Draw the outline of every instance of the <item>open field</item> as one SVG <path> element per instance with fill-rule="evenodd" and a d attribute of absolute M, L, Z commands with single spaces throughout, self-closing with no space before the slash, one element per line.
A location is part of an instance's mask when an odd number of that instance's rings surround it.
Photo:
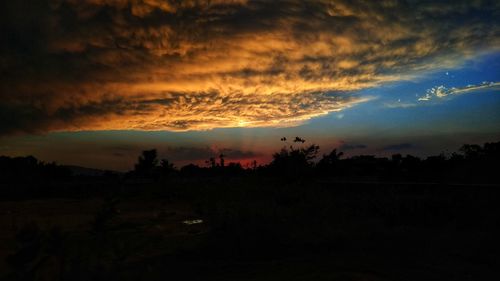
<path fill-rule="evenodd" d="M 124 183 L 121 189 L 104 196 L 90 196 L 86 198 L 43 198 L 0 202 L 0 246 L 2 264 L 0 268 L 6 280 L 32 280 L 117 280 L 194 280 L 487 280 L 500 274 L 500 248 L 497 243 L 500 226 L 499 186 L 444 185 L 369 183 L 339 183 L 324 181 L 295 182 L 246 178 L 220 179 L 220 178 L 143 183 Z M 34 246 L 33 260 L 25 264 L 20 261 Z M 202 219 L 202 223 L 186 224 L 186 220 Z"/>

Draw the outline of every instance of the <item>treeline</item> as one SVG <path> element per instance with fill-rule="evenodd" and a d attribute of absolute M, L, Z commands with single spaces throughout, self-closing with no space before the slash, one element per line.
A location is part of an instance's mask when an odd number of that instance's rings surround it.
<path fill-rule="evenodd" d="M 273 154 L 273 159 L 269 164 L 257 166 L 255 161 L 251 167 L 243 168 L 240 163 L 226 163 L 224 154 L 208 159 L 205 167 L 189 164 L 178 169 L 166 159 L 158 160 L 156 149 L 144 151 L 139 158 L 134 170 L 125 175 L 130 178 L 149 178 L 158 179 L 177 176 L 184 177 L 236 176 L 251 175 L 266 177 L 277 177 L 293 179 L 300 177 L 308 177 L 356 181 L 404 181 L 427 182 L 468 182 L 481 183 L 500 182 L 496 167 L 500 166 L 500 142 L 486 143 L 482 146 L 465 144 L 457 151 L 448 156 L 442 154 L 428 157 L 424 159 L 410 155 L 393 154 L 391 158 L 368 155 L 362 155 L 345 158 L 343 153 L 334 149 L 330 153 L 319 156 L 319 145 L 305 145 L 305 140 L 297 136 L 290 144 L 285 137 L 280 140 L 285 143 L 281 150 Z"/>
<path fill-rule="evenodd" d="M 343 153 L 335 149 L 328 153 L 320 156 L 319 151 L 320 147 L 316 145 L 306 145 L 304 139 L 297 137 L 290 142 L 285 137 L 280 140 L 285 144 L 280 151 L 273 154 L 273 159 L 268 165 L 259 165 L 255 162 L 249 167 L 244 168 L 240 163 L 227 163 L 224 154 L 208 159 L 205 166 L 191 164 L 178 168 L 166 159 L 159 159 L 156 149 L 142 151 L 133 169 L 129 172 L 122 175 L 110 173 L 104 173 L 93 178 L 146 179 L 156 181 L 179 177 L 195 178 L 212 177 L 237 177 L 242 176 L 275 177 L 293 179 L 300 177 L 309 177 L 327 179 L 353 181 L 411 181 L 418 182 L 493 183 L 500 182 L 497 170 L 500 165 L 500 142 L 488 143 L 482 145 L 463 145 L 458 151 L 448 155 L 441 154 L 425 158 L 421 158 L 410 155 L 395 154 L 390 157 L 378 157 L 371 155 L 362 155 L 350 157 L 344 157 Z M 53 163 L 45 163 L 32 156 L 14 158 L 2 156 L 0 160 L 0 182 L 15 182 L 81 179 L 81 176 L 74 176 L 69 168 Z"/>
<path fill-rule="evenodd" d="M 43 162 L 32 156 L 22 157 L 14 157 L 0 156 L 0 182 L 22 181 L 24 182 L 29 181 L 52 180 L 58 180 L 70 178 L 72 175 L 71 170 L 64 166 L 59 165 L 54 162 L 48 163 Z"/>

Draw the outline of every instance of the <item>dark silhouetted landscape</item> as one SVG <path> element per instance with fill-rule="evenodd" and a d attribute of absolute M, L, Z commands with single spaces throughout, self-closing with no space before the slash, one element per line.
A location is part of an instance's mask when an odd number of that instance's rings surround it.
<path fill-rule="evenodd" d="M 32 157 L 0 157 L 1 207 L 0 255 L 3 262 L 0 269 L 5 280 L 488 280 L 499 273 L 500 193 L 500 142 L 477 145 L 463 145 L 457 152 L 424 158 L 397 154 L 387 159 L 368 155 L 344 157 L 342 152 L 336 150 L 320 155 L 318 146 L 297 137 L 289 141 L 282 137 L 283 149 L 274 154 L 272 163 L 244 168 L 238 163 L 227 163 L 222 155 L 214 155 L 203 167 L 192 164 L 177 168 L 166 159 L 158 159 L 156 149 L 143 150 L 131 172 L 123 173 L 46 163 Z"/>

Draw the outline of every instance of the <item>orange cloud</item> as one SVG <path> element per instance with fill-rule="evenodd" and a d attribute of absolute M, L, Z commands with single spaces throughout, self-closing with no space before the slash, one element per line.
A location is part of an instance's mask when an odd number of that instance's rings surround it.
<path fill-rule="evenodd" d="M 230 0 L 194 1 L 123 0 L 51 1 L 22 0 L 7 4 L 3 25 L 5 33 L 0 68 L 4 74 L 0 88 L 0 108 L 5 116 L 15 121 L 0 123 L 0 133 L 124 129 L 147 130 L 203 130 L 224 127 L 292 126 L 315 117 L 356 105 L 370 99 L 354 94 L 358 90 L 412 77 L 420 73 L 440 67 L 453 66 L 481 51 L 491 51 L 500 46 L 498 22 L 492 21 L 499 5 L 478 5 L 464 1 L 452 4 L 411 4 L 404 1 L 383 1 L 355 4 L 350 1 L 264 1 Z M 22 8 L 32 6 L 32 11 L 26 13 Z"/>

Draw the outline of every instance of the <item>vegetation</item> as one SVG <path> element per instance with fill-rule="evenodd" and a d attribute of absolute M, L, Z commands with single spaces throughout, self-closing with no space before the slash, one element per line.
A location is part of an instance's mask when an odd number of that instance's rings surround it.
<path fill-rule="evenodd" d="M 156 149 L 146 150 L 138 157 L 138 161 L 133 170 L 124 175 L 123 179 L 139 178 L 157 180 L 163 180 L 167 178 L 199 176 L 203 177 L 220 176 L 251 176 L 274 177 L 288 177 L 294 179 L 298 177 L 307 177 L 311 179 L 349 180 L 354 181 L 364 180 L 379 181 L 444 182 L 455 183 L 494 183 L 499 181 L 495 169 L 500 163 L 500 142 L 492 143 L 486 143 L 482 146 L 465 144 L 457 151 L 448 156 L 443 154 L 429 157 L 423 159 L 410 155 L 395 154 L 391 158 L 377 157 L 370 155 L 361 155 L 343 159 L 343 153 L 335 149 L 328 153 L 318 157 L 320 147 L 316 145 L 305 145 L 305 140 L 297 136 L 290 145 L 285 137 L 280 140 L 285 143 L 281 150 L 273 154 L 273 159 L 269 164 L 245 169 L 238 163 L 225 164 L 225 157 L 222 153 L 217 157 L 212 157 L 206 161 L 207 167 L 202 167 L 192 164 L 177 169 L 168 159 L 158 159 Z M 38 160 L 32 156 L 11 158 L 3 156 L 0 159 L 0 182 L 24 182 L 60 180 L 70 181 L 75 178 L 80 181 L 81 177 L 72 177 L 71 172 L 67 167 L 58 165 L 54 163 L 47 164 Z M 112 178 L 118 175 L 111 172 L 99 174 L 100 178 Z"/>
<path fill-rule="evenodd" d="M 319 147 L 297 137 L 290 142 L 283 138 L 284 145 L 268 165 L 244 169 L 241 165 L 227 162 L 223 154 L 207 161 L 207 166 L 188 165 L 177 169 L 166 159 L 159 159 L 156 150 L 146 150 L 139 157 L 133 171 L 125 174 L 102 173 L 96 176 L 77 176 L 69 174 L 64 166 L 43 163 L 32 157 L 0 158 L 2 193 L 0 223 L 4 226 L 0 232 L 0 256 L 5 262 L 0 268 L 0 277 L 9 280 L 193 280 L 251 280 L 465 280 L 469 279 L 484 280 L 497 272 L 499 247 L 495 243 L 500 232 L 499 177 L 495 169 L 498 165 L 500 142 L 477 145 L 465 145 L 451 156 L 439 155 L 422 159 L 409 155 L 393 155 L 390 159 L 367 156 L 344 157 L 337 149 L 319 157 Z"/>

